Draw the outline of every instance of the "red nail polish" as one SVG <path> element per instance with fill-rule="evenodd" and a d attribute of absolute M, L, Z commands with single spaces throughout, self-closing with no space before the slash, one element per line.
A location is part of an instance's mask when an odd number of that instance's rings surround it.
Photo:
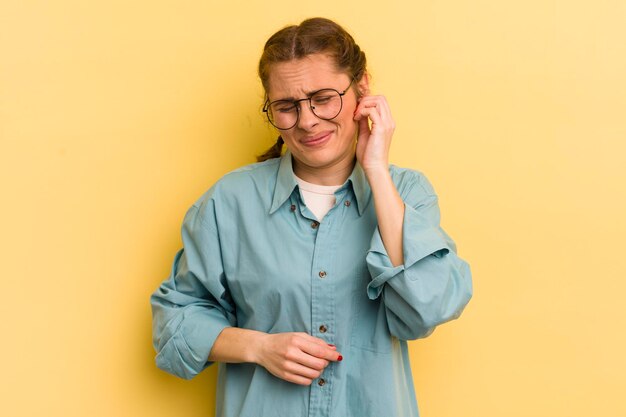
<path fill-rule="evenodd" d="M 343 356 L 341 355 L 339 355 L 337 360 L 340 361 L 344 360 L 343 359 Z"/>
<path fill-rule="evenodd" d="M 335 347 L 337 347 L 333 344 L 328 344 L 328 346 Z"/>

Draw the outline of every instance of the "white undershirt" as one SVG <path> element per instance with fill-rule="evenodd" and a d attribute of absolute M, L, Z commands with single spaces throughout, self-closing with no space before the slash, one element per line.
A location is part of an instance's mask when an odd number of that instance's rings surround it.
<path fill-rule="evenodd" d="M 316 217 L 319 222 L 335 204 L 336 200 L 334 193 L 341 185 L 324 186 L 310 183 L 305 181 L 294 175 L 295 178 L 300 188 L 305 204 Z"/>

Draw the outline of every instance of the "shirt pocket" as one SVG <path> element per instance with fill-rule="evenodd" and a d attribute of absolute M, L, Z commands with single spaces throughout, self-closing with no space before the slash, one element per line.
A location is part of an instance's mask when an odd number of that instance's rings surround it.
<path fill-rule="evenodd" d="M 365 265 L 357 269 L 356 275 L 357 288 L 353 293 L 353 304 L 355 313 L 352 315 L 350 345 L 353 347 L 377 353 L 390 353 L 392 349 L 392 337 L 387 322 L 384 303 L 382 301 L 382 296 L 374 300 L 368 299 L 366 288 L 371 278 Z"/>

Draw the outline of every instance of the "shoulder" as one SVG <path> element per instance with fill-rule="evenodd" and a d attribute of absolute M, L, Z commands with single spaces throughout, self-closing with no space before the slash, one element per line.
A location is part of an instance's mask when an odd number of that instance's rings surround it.
<path fill-rule="evenodd" d="M 253 163 L 239 168 L 226 174 L 216 182 L 212 188 L 213 192 L 213 197 L 225 197 L 251 191 L 256 188 L 275 184 L 277 174 L 280 163 L 280 158 L 275 158 L 263 162 Z"/>
<path fill-rule="evenodd" d="M 389 169 L 393 181 L 402 197 L 408 194 L 422 194 L 425 196 L 437 196 L 432 185 L 424 173 L 418 170 L 407 168 L 399 167 L 395 165 L 390 165 Z"/>
<path fill-rule="evenodd" d="M 203 218 L 214 216 L 216 210 L 225 210 L 232 209 L 244 202 L 251 205 L 264 205 L 271 200 L 276 182 L 276 178 L 280 162 L 280 157 L 262 162 L 249 164 L 236 169 L 224 175 L 196 200 L 190 210 L 195 211 Z"/>

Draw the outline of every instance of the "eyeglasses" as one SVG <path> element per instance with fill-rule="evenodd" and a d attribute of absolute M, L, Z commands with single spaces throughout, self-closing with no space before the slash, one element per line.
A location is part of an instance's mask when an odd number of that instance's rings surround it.
<path fill-rule="evenodd" d="M 346 89 L 341 92 L 331 88 L 327 88 L 316 91 L 310 94 L 309 97 L 297 100 L 278 100 L 271 102 L 265 104 L 263 110 L 266 114 L 269 122 L 279 130 L 287 130 L 293 128 L 298 123 L 300 115 L 300 102 L 309 101 L 309 107 L 315 116 L 323 120 L 331 120 L 338 116 L 342 109 L 342 98 L 350 88 L 354 80 L 352 80 Z"/>

